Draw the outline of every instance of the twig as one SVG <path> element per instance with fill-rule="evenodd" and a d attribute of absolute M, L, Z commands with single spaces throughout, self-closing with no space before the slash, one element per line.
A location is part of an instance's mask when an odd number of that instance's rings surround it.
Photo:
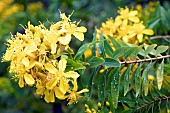
<path fill-rule="evenodd" d="M 152 104 L 156 104 L 154 103 L 161 101 L 166 101 L 170 99 L 170 96 L 162 98 L 159 98 L 157 99 L 146 104 L 145 104 L 142 106 L 136 109 L 136 111 L 146 107 Z"/>
<path fill-rule="evenodd" d="M 170 38 L 170 35 L 165 35 L 163 36 L 156 36 L 150 37 L 151 40 L 164 38 Z"/>
<path fill-rule="evenodd" d="M 120 62 L 120 64 L 130 64 L 134 63 L 147 62 L 158 60 L 166 58 L 170 58 L 170 55 L 165 55 L 167 56 L 163 56 L 154 58 L 142 59 L 138 60 L 128 61 Z"/>

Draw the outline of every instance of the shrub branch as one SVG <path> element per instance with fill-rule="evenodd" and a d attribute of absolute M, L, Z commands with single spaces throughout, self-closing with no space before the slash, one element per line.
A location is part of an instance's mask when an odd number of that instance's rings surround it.
<path fill-rule="evenodd" d="M 164 36 L 154 36 L 150 38 L 151 40 L 164 38 L 170 38 L 170 35 L 166 35 Z"/>
<path fill-rule="evenodd" d="M 160 60 L 166 58 L 170 58 L 170 55 L 165 55 L 167 56 L 163 56 L 154 58 L 142 59 L 138 60 L 126 61 L 120 62 L 120 64 L 130 64 L 134 63 L 147 62 L 158 60 Z"/>

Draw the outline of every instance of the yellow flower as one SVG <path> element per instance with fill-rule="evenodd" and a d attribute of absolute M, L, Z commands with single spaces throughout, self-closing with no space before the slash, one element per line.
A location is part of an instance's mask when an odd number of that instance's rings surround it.
<path fill-rule="evenodd" d="M 73 84 L 74 86 L 72 90 L 71 89 L 69 96 L 68 94 L 69 103 L 67 104 L 71 104 L 77 102 L 77 99 L 81 97 L 80 94 L 83 93 L 90 91 L 87 89 L 83 89 L 77 92 L 78 88 L 77 83 L 77 79 L 74 79 Z"/>
<path fill-rule="evenodd" d="M 84 32 L 88 31 L 87 30 L 86 28 L 81 26 L 82 27 L 77 27 L 77 25 L 73 24 L 66 24 L 65 28 L 62 29 L 63 32 L 67 34 L 64 36 L 62 36 L 58 39 L 60 43 L 64 45 L 68 45 L 71 40 L 71 35 L 75 36 L 75 37 L 81 41 L 85 40 L 84 39 Z"/>
<path fill-rule="evenodd" d="M 154 33 L 154 31 L 150 29 L 145 29 L 145 26 L 141 23 L 137 24 L 135 24 L 133 25 L 131 31 L 130 29 L 129 34 L 131 34 L 131 37 L 136 36 L 137 36 L 137 38 L 140 44 L 143 40 L 143 34 L 149 35 L 153 35 Z"/>
<path fill-rule="evenodd" d="M 121 18 L 123 19 L 123 23 L 127 25 L 128 21 L 129 20 L 133 22 L 138 23 L 139 22 L 139 18 L 136 16 L 138 13 L 138 11 L 134 10 L 136 11 L 129 11 L 129 8 L 127 7 L 124 8 L 126 9 L 121 8 L 118 10 L 118 14 L 119 13 Z"/>

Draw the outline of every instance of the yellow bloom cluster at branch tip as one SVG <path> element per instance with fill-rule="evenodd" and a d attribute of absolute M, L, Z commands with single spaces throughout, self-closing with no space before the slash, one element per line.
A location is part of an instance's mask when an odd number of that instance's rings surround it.
<path fill-rule="evenodd" d="M 88 89 L 83 89 L 78 92 L 77 79 L 80 75 L 76 72 L 72 70 L 65 71 L 67 63 L 66 57 L 61 56 L 68 54 L 68 49 L 70 49 L 69 44 L 71 40 L 72 34 L 78 39 L 82 41 L 84 40 L 84 32 L 86 32 L 86 28 L 82 26 L 78 28 L 78 23 L 70 21 L 70 16 L 68 17 L 63 13 L 60 14 L 61 21 L 56 23 L 52 23 L 48 30 L 43 24 L 37 25 L 39 26 L 34 26 L 28 22 L 28 26 L 25 30 L 25 34 L 18 33 L 14 36 L 12 36 L 12 40 L 8 40 L 8 47 L 3 57 L 3 61 L 11 61 L 10 68 L 10 72 L 15 73 L 15 77 L 20 80 L 18 83 L 21 88 L 27 85 L 36 87 L 36 94 L 43 96 L 46 102 L 55 102 L 55 97 L 61 100 L 67 99 L 69 101 L 68 105 L 73 103 L 78 101 L 77 100 L 80 96 L 81 93 L 88 92 Z"/>
<path fill-rule="evenodd" d="M 127 7 L 123 8 L 121 8 L 118 10 L 118 14 L 120 14 L 113 20 L 112 18 L 107 20 L 104 24 L 103 22 L 101 28 L 97 29 L 97 39 L 99 39 L 101 32 L 109 41 L 108 37 L 109 35 L 114 38 L 123 40 L 125 42 L 131 43 L 138 44 L 143 42 L 143 35 L 152 35 L 154 34 L 153 30 L 149 29 L 148 28 L 147 30 L 142 21 L 140 21 L 139 17 L 136 15 L 138 15 L 138 11 L 136 10 L 131 10 Z"/>

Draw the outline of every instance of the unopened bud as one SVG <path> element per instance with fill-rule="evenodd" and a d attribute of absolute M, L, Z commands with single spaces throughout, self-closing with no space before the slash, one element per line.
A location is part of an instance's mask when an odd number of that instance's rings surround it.
<path fill-rule="evenodd" d="M 89 109 L 86 109 L 86 113 L 91 113 L 93 112 Z"/>

